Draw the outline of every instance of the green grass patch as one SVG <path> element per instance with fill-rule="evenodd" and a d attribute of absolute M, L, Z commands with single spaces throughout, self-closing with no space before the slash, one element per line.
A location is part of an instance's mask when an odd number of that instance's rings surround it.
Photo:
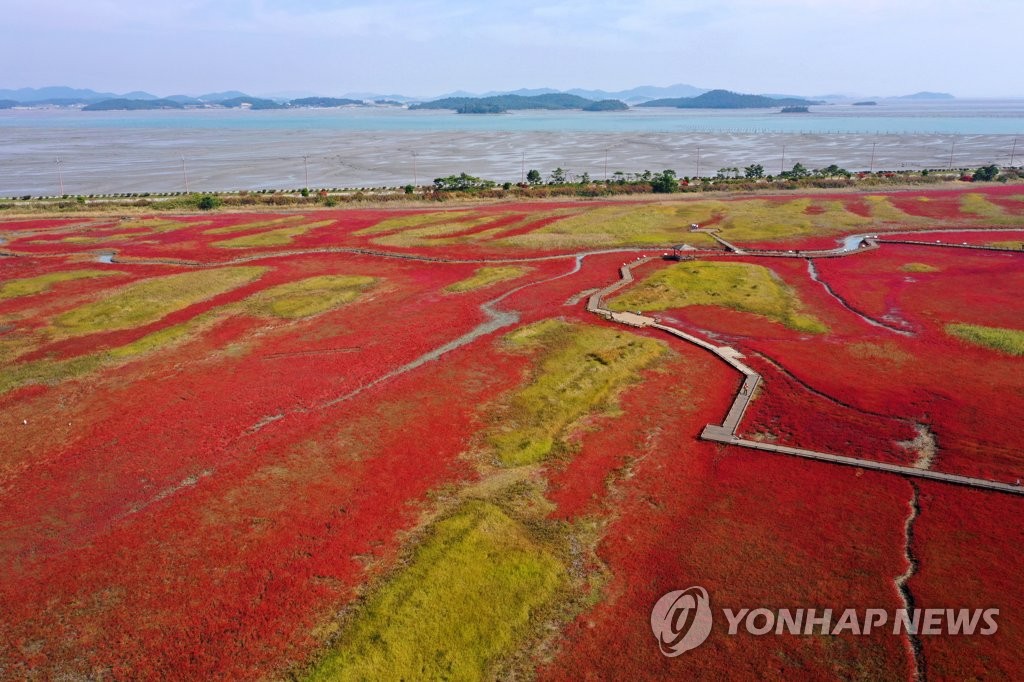
<path fill-rule="evenodd" d="M 133 283 L 115 291 L 104 298 L 73 309 L 54 319 L 54 329 L 58 334 L 70 336 L 132 328 L 155 322 L 170 313 L 231 290 L 258 279 L 268 269 L 261 267 L 228 267 L 190 272 L 147 279 Z"/>
<path fill-rule="evenodd" d="M 205 230 L 202 234 L 211 235 L 221 235 L 272 227 L 279 227 L 284 225 L 288 225 L 306 220 L 306 216 L 300 215 L 294 215 L 281 218 L 254 221 Z"/>
<path fill-rule="evenodd" d="M 498 243 L 511 246 L 537 248 L 586 248 L 632 246 L 665 246 L 684 242 L 702 246 L 715 246 L 715 241 L 705 234 L 688 232 L 690 223 L 709 220 L 713 213 L 707 202 L 694 202 L 694 205 L 664 204 L 609 206 L 578 212 L 525 234 L 499 239 Z"/>
<path fill-rule="evenodd" d="M 280 246 L 284 246 L 292 244 L 295 238 L 301 236 L 314 229 L 334 224 L 335 220 L 328 220 L 303 225 L 271 230 L 251 235 L 247 235 L 231 239 L 214 242 L 210 245 L 221 248 L 254 248 Z"/>
<path fill-rule="evenodd" d="M 698 262 L 676 264 L 659 270 L 625 293 L 608 302 L 609 309 L 620 311 L 657 311 L 696 305 L 720 306 L 763 316 L 799 331 L 814 333 L 828 332 L 827 326 L 809 314 L 805 313 L 796 293 L 782 282 L 774 272 L 764 266 L 745 263 Z"/>
<path fill-rule="evenodd" d="M 500 420 L 488 438 L 499 462 L 506 466 L 519 466 L 540 461 L 550 456 L 576 424 L 591 413 L 606 412 L 615 407 L 618 393 L 626 386 L 637 381 L 639 372 L 653 364 L 668 351 L 664 343 L 620 330 L 548 320 L 519 329 L 503 337 L 508 347 L 542 354 L 538 364 L 528 384 L 516 392 L 498 415 Z"/>
<path fill-rule="evenodd" d="M 890 197 L 882 195 L 874 195 L 864 197 L 872 217 L 874 225 L 879 227 L 883 224 L 890 224 L 895 226 L 928 222 L 928 219 L 909 214 L 895 207 L 892 203 Z"/>
<path fill-rule="evenodd" d="M 471 500 L 449 517 L 434 524 L 429 538 L 420 545 L 408 565 L 369 599 L 329 653 L 308 675 L 308 680 L 407 680 L 430 679 L 467 680 L 487 679 L 491 667 L 501 655 L 512 651 L 529 633 L 531 616 L 553 599 L 566 578 L 563 564 L 548 550 L 534 541 L 523 527 L 494 504 Z"/>
<path fill-rule="evenodd" d="M 993 203 L 981 194 L 970 193 L 962 196 L 960 202 L 960 208 L 962 213 L 976 217 L 988 224 L 1003 225 L 1024 225 L 1024 216 L 1011 214 L 999 206 Z"/>
<path fill-rule="evenodd" d="M 74 236 L 63 238 L 61 242 L 66 243 L 84 245 L 120 241 L 137 237 L 150 235 L 150 232 L 139 232 L 134 232 L 112 233 L 99 236 Z"/>
<path fill-rule="evenodd" d="M 129 230 L 144 229 L 150 232 L 169 232 L 192 227 L 197 227 L 209 224 L 209 221 L 201 221 L 195 222 L 171 219 L 147 218 L 120 222 L 117 226 L 122 229 Z"/>
<path fill-rule="evenodd" d="M 786 201 L 756 200 L 745 200 L 726 202 L 716 202 L 722 218 L 717 226 L 722 237 L 731 241 L 755 241 L 776 240 L 816 234 L 829 234 L 854 230 L 872 225 L 873 221 L 850 211 L 839 201 L 802 198 Z"/>
<path fill-rule="evenodd" d="M 473 211 L 437 211 L 425 213 L 408 214 L 382 220 L 375 224 L 352 233 L 358 236 L 377 235 L 406 230 L 436 224 L 444 225 L 453 224 L 466 225 L 465 221 L 473 215 Z"/>
<path fill-rule="evenodd" d="M 1024 249 L 1024 241 L 1010 240 L 1012 241 L 1002 241 L 990 242 L 989 245 L 996 247 L 1012 249 L 1016 250 L 1020 250 Z"/>
<path fill-rule="evenodd" d="M 1024 356 L 1024 330 L 992 327 L 962 323 L 952 323 L 945 326 L 947 333 L 970 343 L 1015 356 Z"/>
<path fill-rule="evenodd" d="M 919 273 L 939 272 L 940 268 L 924 263 L 913 262 L 911 263 L 907 263 L 901 266 L 900 270 L 904 272 Z"/>
<path fill-rule="evenodd" d="M 55 384 L 65 380 L 80 377 L 109 365 L 132 358 L 145 353 L 161 349 L 188 338 L 202 326 L 215 319 L 213 315 L 206 314 L 185 322 L 156 331 L 127 344 L 63 360 L 54 360 L 44 359 L 13 365 L 0 375 L 0 394 L 27 384 Z"/>
<path fill-rule="evenodd" d="M 375 277 L 363 276 L 323 275 L 308 278 L 272 287 L 253 295 L 244 302 L 245 309 L 253 315 L 294 319 L 307 317 L 322 313 L 353 301 L 378 281 Z"/>
<path fill-rule="evenodd" d="M 0 300 L 39 294 L 48 291 L 56 284 L 63 282 L 112 275 L 125 274 L 117 271 L 92 269 L 83 269 L 50 273 L 34 277 L 11 280 L 0 284 Z"/>
<path fill-rule="evenodd" d="M 500 282 L 516 279 L 528 273 L 531 268 L 512 266 L 485 266 L 476 270 L 471 277 L 453 283 L 445 287 L 445 291 L 452 293 L 462 293 L 494 285 Z"/>

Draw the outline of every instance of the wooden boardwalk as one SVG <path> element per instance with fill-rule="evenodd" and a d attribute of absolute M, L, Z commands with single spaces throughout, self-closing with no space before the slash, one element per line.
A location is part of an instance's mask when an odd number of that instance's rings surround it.
<path fill-rule="evenodd" d="M 604 298 L 633 282 L 632 268 L 652 261 L 652 257 L 644 257 L 620 267 L 620 279 L 590 296 L 587 305 L 587 310 L 604 318 L 624 325 L 657 329 L 711 353 L 742 374 L 744 378 L 722 423 L 706 425 L 700 437 L 704 440 L 829 463 L 979 489 L 1024 496 L 1024 486 L 900 465 L 744 439 L 736 435 L 739 425 L 762 377 L 741 361 L 742 354 L 729 346 L 719 346 L 677 328 L 663 324 L 654 317 L 639 314 L 612 311 L 604 307 Z M 878 241 L 867 239 L 859 249 L 777 254 L 806 259 L 812 253 L 817 257 L 834 257 L 859 253 L 866 250 L 878 248 Z"/>

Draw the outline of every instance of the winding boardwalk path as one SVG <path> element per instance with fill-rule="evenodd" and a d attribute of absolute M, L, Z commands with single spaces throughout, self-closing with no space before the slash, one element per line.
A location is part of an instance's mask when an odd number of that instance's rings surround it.
<path fill-rule="evenodd" d="M 637 328 L 653 328 L 710 352 L 744 376 L 743 380 L 721 425 L 707 424 L 700 437 L 704 440 L 905 476 L 1024 496 L 1024 488 L 1017 485 L 785 446 L 743 439 L 736 435 L 739 425 L 762 377 L 740 360 L 744 356 L 734 348 L 717 345 L 640 313 L 612 311 L 604 307 L 604 299 L 634 281 L 632 268 L 652 261 L 655 257 L 643 256 L 620 267 L 620 279 L 588 296 L 586 310 L 617 323 Z M 519 316 L 513 311 L 498 311 L 495 306 L 509 296 L 527 287 L 576 274 L 586 256 L 616 253 L 632 254 L 663 250 L 656 247 L 643 248 L 629 247 L 603 249 L 531 257 L 456 259 L 356 247 L 321 247 L 250 254 L 222 261 L 204 262 L 180 259 L 120 257 L 109 250 L 94 254 L 111 263 L 122 265 L 169 265 L 194 268 L 214 268 L 275 258 L 337 253 L 449 264 L 524 263 L 566 259 L 575 259 L 574 267 L 570 271 L 539 282 L 531 282 L 511 290 L 480 306 L 488 319 L 466 334 L 449 342 L 347 394 L 335 397 L 319 407 L 325 407 L 348 399 L 372 386 L 415 368 L 497 329 L 514 324 Z M 850 246 L 817 250 L 789 250 L 743 249 L 721 238 L 715 229 L 700 230 L 713 238 L 726 250 L 694 249 L 693 254 L 707 257 L 736 256 L 812 259 L 845 257 L 879 248 L 880 244 L 897 244 L 1020 253 L 1017 249 L 987 245 L 881 238 L 876 235 L 853 235 L 845 239 Z M 84 252 L 62 253 L 19 253 L 3 248 L 0 257 L 25 258 L 48 258 L 82 256 Z M 955 232 L 1021 231 L 1020 228 L 968 229 Z M 893 235 L 940 234 L 942 230 L 902 231 Z"/>
<path fill-rule="evenodd" d="M 777 445 L 740 438 L 737 434 L 738 427 L 758 385 L 762 380 L 762 376 L 739 360 L 743 355 L 729 346 L 719 346 L 677 328 L 660 323 L 656 318 L 636 313 L 625 313 L 612 311 L 604 307 L 604 298 L 635 281 L 631 270 L 654 259 L 643 257 L 620 268 L 620 279 L 590 296 L 587 305 L 588 311 L 620 324 L 640 328 L 652 328 L 664 332 L 711 353 L 743 375 L 743 381 L 722 424 L 710 424 L 705 427 L 700 437 L 704 440 L 835 464 L 894 474 L 906 477 L 927 480 L 1016 495 L 1024 495 L 1024 487 L 986 479 L 970 477 L 804 449 Z M 865 237 L 865 243 L 855 250 L 837 249 L 831 252 L 815 252 L 817 257 L 834 257 L 853 254 L 878 247 L 878 241 Z M 781 255 L 806 258 L 808 253 L 787 253 Z"/>

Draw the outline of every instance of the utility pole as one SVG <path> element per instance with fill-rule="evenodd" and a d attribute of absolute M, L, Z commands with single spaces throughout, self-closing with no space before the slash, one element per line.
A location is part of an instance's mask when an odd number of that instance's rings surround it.
<path fill-rule="evenodd" d="M 526 180 L 525 179 L 526 175 L 525 168 L 525 151 L 522 151 L 521 172 L 521 184 L 525 184 Z"/>
<path fill-rule="evenodd" d="M 873 142 L 872 145 L 871 159 L 870 163 L 869 172 L 873 172 L 873 168 L 875 156 L 875 149 L 878 142 Z"/>
<path fill-rule="evenodd" d="M 1013 167 L 1014 163 L 1016 143 L 1017 143 L 1017 139 L 1015 136 L 1011 150 L 1009 164 L 1010 167 Z"/>
<path fill-rule="evenodd" d="M 786 148 L 784 144 L 782 147 L 782 155 L 780 165 L 780 175 L 785 172 L 785 154 Z"/>
<path fill-rule="evenodd" d="M 64 196 L 64 185 L 63 180 L 62 169 L 63 161 L 61 157 L 57 157 L 56 162 L 57 169 L 58 173 L 59 183 L 59 196 L 62 197 Z"/>
<path fill-rule="evenodd" d="M 948 165 L 948 170 L 952 169 L 956 138 L 954 137 L 951 144 L 951 148 Z"/>
<path fill-rule="evenodd" d="M 608 179 L 608 155 L 609 149 L 605 147 L 604 170 L 604 180 L 607 181 Z"/>
<path fill-rule="evenodd" d="M 696 164 L 696 175 L 699 179 L 701 176 L 700 170 L 701 160 L 701 150 L 700 145 L 697 145 Z"/>
<path fill-rule="evenodd" d="M 189 186 L 186 165 L 185 158 L 182 154 L 181 158 L 182 170 L 184 183 L 185 193 L 188 194 L 189 192 Z"/>
<path fill-rule="evenodd" d="M 308 155 L 303 155 L 304 167 L 304 178 L 305 176 L 304 188 L 308 190 L 309 186 L 308 173 Z"/>
<path fill-rule="evenodd" d="M 417 151 L 411 151 L 412 159 L 413 157 L 413 162 L 414 186 L 418 186 L 417 161 Z"/>

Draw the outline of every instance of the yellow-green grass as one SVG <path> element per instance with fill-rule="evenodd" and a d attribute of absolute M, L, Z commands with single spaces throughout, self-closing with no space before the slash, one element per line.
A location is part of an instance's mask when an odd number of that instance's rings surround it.
<path fill-rule="evenodd" d="M 863 228 L 872 224 L 872 220 L 847 210 L 842 202 L 833 200 L 817 200 L 809 198 L 801 198 L 788 201 L 753 200 L 743 200 L 727 202 L 717 202 L 716 212 L 722 216 L 720 221 L 715 227 L 719 229 L 722 237 L 731 241 L 753 241 L 776 240 L 816 234 L 829 234 Z"/>
<path fill-rule="evenodd" d="M 378 245 L 410 248 L 417 247 L 434 247 L 491 241 L 509 232 L 518 230 L 527 225 L 552 217 L 571 215 L 579 213 L 578 209 L 564 209 L 525 215 L 517 220 L 500 223 L 515 214 L 510 213 L 494 214 L 456 221 L 447 220 L 409 228 L 376 237 L 372 240 Z M 463 234 L 470 230 L 475 230 L 470 234 Z"/>
<path fill-rule="evenodd" d="M 421 227 L 407 229 L 379 236 L 373 239 L 374 243 L 382 246 L 405 247 L 436 246 L 446 243 L 455 243 L 478 240 L 477 234 L 463 237 L 460 233 L 495 222 L 507 216 L 488 215 L 472 219 L 455 222 L 444 222 L 434 223 Z"/>
<path fill-rule="evenodd" d="M 962 213 L 975 216 L 980 220 L 988 224 L 1007 225 L 1024 225 L 1024 216 L 1010 213 L 1001 207 L 993 203 L 981 194 L 970 193 L 962 196 L 960 202 L 960 208 Z"/>
<path fill-rule="evenodd" d="M 28 278 L 15 279 L 0 284 L 0 300 L 18 297 L 34 295 L 48 291 L 57 283 L 104 276 L 125 274 L 117 271 L 90 269 L 83 269 L 50 273 Z"/>
<path fill-rule="evenodd" d="M 451 224 L 455 223 L 466 225 L 464 220 L 475 214 L 471 211 L 466 210 L 462 211 L 439 211 L 402 215 L 392 218 L 387 218 L 355 232 L 354 235 L 360 236 L 377 235 L 437 224 Z"/>
<path fill-rule="evenodd" d="M 744 263 L 693 262 L 679 264 L 659 270 L 625 293 L 608 302 L 609 309 L 621 311 L 630 310 L 656 311 L 698 305 L 720 306 L 765 317 L 799 331 L 814 333 L 824 333 L 829 329 L 820 321 L 805 312 L 795 292 L 784 283 L 769 268 L 759 265 Z"/>
<path fill-rule="evenodd" d="M 145 229 L 151 232 L 168 232 L 186 228 L 199 227 L 209 224 L 210 221 L 191 221 L 157 218 L 148 218 L 119 222 L 116 227 L 127 230 L 132 230 L 140 228 Z"/>
<path fill-rule="evenodd" d="M 962 323 L 952 323 L 945 326 L 947 333 L 970 343 L 1015 356 L 1024 356 L 1024 330 L 1007 328 L 992 327 Z"/>
<path fill-rule="evenodd" d="M 130 359 L 151 351 L 162 349 L 191 337 L 199 328 L 216 319 L 216 315 L 211 312 L 188 321 L 153 332 L 122 346 L 101 350 L 77 357 L 61 360 L 42 359 L 19 364 L 13 364 L 0 373 L 0 394 L 28 384 L 55 384 L 65 380 L 80 377 L 112 364 Z"/>
<path fill-rule="evenodd" d="M 496 240 L 500 244 L 518 247 L 545 248 L 584 248 L 630 246 L 664 246 L 685 242 L 696 245 L 712 246 L 716 243 L 706 234 L 689 232 L 689 225 L 694 222 L 707 222 L 714 214 L 711 202 L 693 202 L 693 204 L 661 204 L 609 206 L 577 212 L 525 234 L 516 235 Z"/>
<path fill-rule="evenodd" d="M 452 293 L 461 293 L 491 286 L 500 282 L 516 279 L 526 274 L 531 268 L 512 266 L 485 266 L 476 270 L 474 274 L 468 278 L 453 283 L 445 287 L 445 291 Z"/>
<path fill-rule="evenodd" d="M 272 230 L 251 235 L 247 235 L 230 239 L 213 242 L 212 246 L 223 248 L 254 248 L 291 245 L 296 237 L 301 236 L 314 229 L 334 224 L 335 220 L 328 220 L 302 225 Z"/>
<path fill-rule="evenodd" d="M 925 273 L 936 272 L 941 269 L 937 267 L 926 263 L 911 262 L 905 264 L 900 267 L 900 271 L 915 273 Z"/>
<path fill-rule="evenodd" d="M 203 231 L 203 234 L 212 235 L 220 235 L 253 230 L 269 227 L 277 227 L 307 220 L 305 215 L 293 215 L 279 218 L 253 221 L 211 229 Z"/>
<path fill-rule="evenodd" d="M 146 236 L 150 234 L 149 232 L 128 232 L 112 233 L 96 236 L 88 236 L 80 235 L 63 238 L 60 242 L 74 244 L 93 244 L 124 240 L 142 236 Z"/>
<path fill-rule="evenodd" d="M 1010 240 L 1012 241 L 1000 241 L 990 242 L 989 246 L 990 245 L 996 247 L 1018 250 L 1024 249 L 1024 241 Z"/>
<path fill-rule="evenodd" d="M 895 207 L 892 203 L 890 197 L 882 195 L 871 195 L 863 198 L 869 207 L 874 227 L 882 227 L 888 224 L 893 226 L 908 225 L 928 222 L 930 219 L 909 214 Z"/>
<path fill-rule="evenodd" d="M 243 304 L 244 309 L 253 315 L 293 319 L 308 317 L 322 313 L 353 301 L 379 280 L 368 276 L 321 275 L 279 285 L 259 292 L 248 298 Z"/>
<path fill-rule="evenodd" d="M 532 616 L 549 603 L 566 580 L 565 568 L 553 553 L 533 540 L 521 525 L 495 505 L 479 500 L 464 503 L 453 515 L 434 524 L 428 539 L 419 547 L 408 564 L 368 600 L 327 655 L 309 672 L 308 680 L 487 680 L 497 659 L 512 651 L 529 635 Z"/>
<path fill-rule="evenodd" d="M 513 395 L 489 437 L 496 459 L 505 466 L 518 466 L 538 462 L 551 455 L 580 420 L 595 412 L 608 412 L 616 406 L 618 394 L 623 388 L 639 379 L 638 373 L 653 364 L 668 351 L 662 342 L 615 329 L 549 320 L 527 326 L 505 336 L 508 346 L 542 354 L 528 383 Z"/>
<path fill-rule="evenodd" d="M 53 323 L 53 329 L 58 335 L 73 336 L 103 331 L 127 329 L 155 322 L 170 313 L 252 282 L 262 276 L 267 269 L 262 267 L 226 267 L 151 278 L 130 284 L 113 292 L 98 300 L 75 308 L 58 316 Z"/>

